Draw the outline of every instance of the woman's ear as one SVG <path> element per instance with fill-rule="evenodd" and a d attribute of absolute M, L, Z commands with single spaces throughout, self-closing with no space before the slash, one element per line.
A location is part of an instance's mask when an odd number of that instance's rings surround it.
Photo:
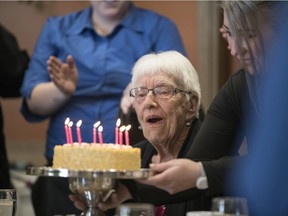
<path fill-rule="evenodd" d="M 186 115 L 187 120 L 191 119 L 191 120 L 195 118 L 197 110 L 196 111 L 198 102 L 199 99 L 194 95 L 192 95 L 189 100 L 188 100 L 186 104 L 187 106 L 187 117 Z"/>

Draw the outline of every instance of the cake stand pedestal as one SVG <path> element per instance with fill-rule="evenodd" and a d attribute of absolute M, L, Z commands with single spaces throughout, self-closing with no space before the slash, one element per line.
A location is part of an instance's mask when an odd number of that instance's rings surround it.
<path fill-rule="evenodd" d="M 26 171 L 27 174 L 30 175 L 54 177 L 64 177 L 69 179 L 69 184 L 70 190 L 80 198 L 84 202 L 87 207 L 86 211 L 80 215 L 87 216 L 105 216 L 105 214 L 97 207 L 99 202 L 107 200 L 114 191 L 115 183 L 116 179 L 140 179 L 147 178 L 150 174 L 149 169 L 142 169 L 134 171 L 101 170 L 95 171 L 90 170 L 84 171 L 79 171 L 64 169 L 56 169 L 49 167 L 28 167 Z"/>

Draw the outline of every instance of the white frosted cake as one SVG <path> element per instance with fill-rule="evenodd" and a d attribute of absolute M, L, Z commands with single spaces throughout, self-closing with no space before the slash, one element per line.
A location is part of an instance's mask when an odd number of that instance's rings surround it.
<path fill-rule="evenodd" d="M 74 170 L 107 170 L 111 169 L 122 170 L 139 170 L 141 165 L 141 156 L 140 148 L 133 148 L 130 146 L 115 144 L 101 144 L 75 143 L 73 144 L 56 145 L 54 149 L 53 168 L 62 168 Z"/>

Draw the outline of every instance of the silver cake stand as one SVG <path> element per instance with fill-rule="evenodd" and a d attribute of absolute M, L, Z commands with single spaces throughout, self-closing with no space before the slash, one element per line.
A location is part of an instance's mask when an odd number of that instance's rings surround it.
<path fill-rule="evenodd" d="M 69 184 L 70 190 L 80 198 L 84 202 L 87 207 L 86 211 L 80 215 L 87 216 L 104 216 L 105 214 L 97 207 L 99 202 L 106 201 L 113 192 L 114 192 L 115 182 L 116 179 L 140 179 L 147 178 L 150 174 L 149 169 L 143 169 L 132 171 L 103 170 L 95 171 L 93 170 L 79 171 L 64 169 L 56 169 L 49 167 L 28 167 L 26 171 L 27 174 L 30 175 L 54 177 L 62 177 L 69 178 Z"/>

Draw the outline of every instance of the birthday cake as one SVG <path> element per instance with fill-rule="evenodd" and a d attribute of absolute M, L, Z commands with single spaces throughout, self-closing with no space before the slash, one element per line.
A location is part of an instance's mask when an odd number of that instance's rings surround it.
<path fill-rule="evenodd" d="M 140 148 L 133 148 L 129 145 L 109 144 L 102 144 L 74 143 L 72 144 L 56 145 L 54 149 L 53 168 L 62 168 L 74 170 L 107 170 L 111 169 L 122 170 L 139 170 L 141 165 L 141 156 Z"/>

